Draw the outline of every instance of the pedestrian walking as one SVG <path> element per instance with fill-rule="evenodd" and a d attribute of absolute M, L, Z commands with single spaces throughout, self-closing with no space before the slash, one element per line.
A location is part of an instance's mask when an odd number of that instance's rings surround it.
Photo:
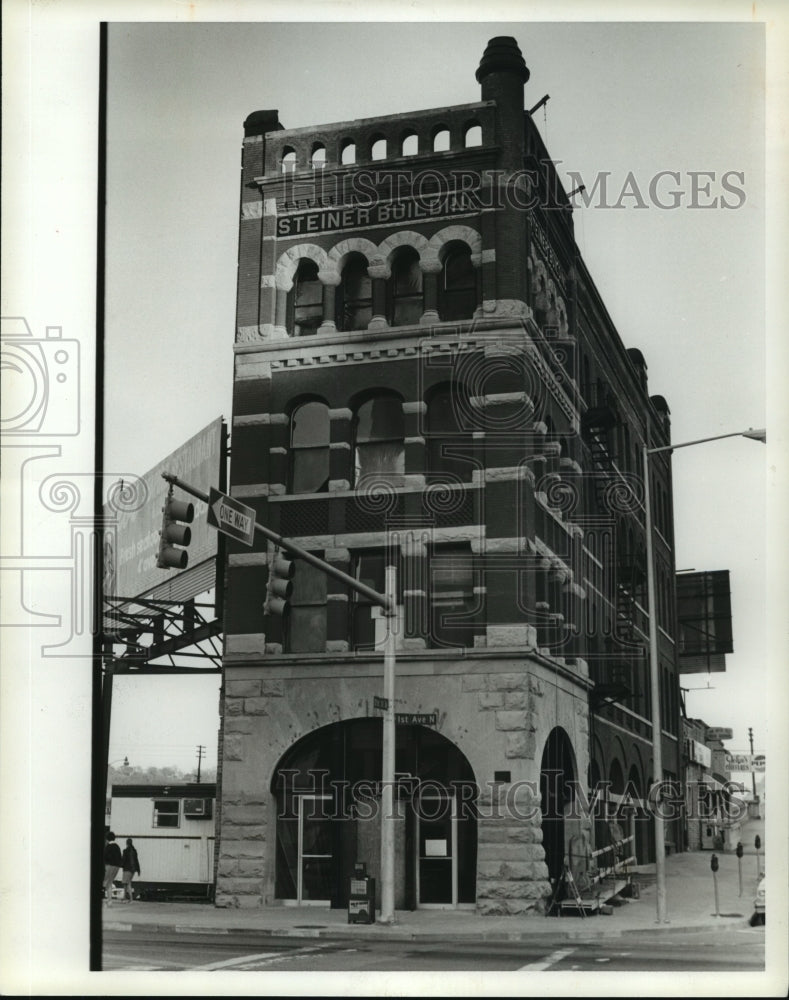
<path fill-rule="evenodd" d="M 141 874 L 138 855 L 131 838 L 126 838 L 126 846 L 122 853 L 122 859 L 123 873 L 122 877 L 124 892 L 124 901 L 132 902 L 134 897 L 132 886 L 132 881 L 135 875 Z"/>
<path fill-rule="evenodd" d="M 115 836 L 113 832 L 109 831 L 106 836 L 106 842 L 104 852 L 105 873 L 103 885 L 104 893 L 108 906 L 112 904 L 112 894 L 114 881 L 120 868 L 122 867 L 123 861 L 121 850 L 119 846 L 115 841 Z"/>

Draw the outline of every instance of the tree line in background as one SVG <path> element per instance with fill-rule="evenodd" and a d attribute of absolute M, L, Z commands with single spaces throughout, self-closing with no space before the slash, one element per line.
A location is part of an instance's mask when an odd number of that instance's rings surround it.
<path fill-rule="evenodd" d="M 161 767 L 151 766 L 144 768 L 137 766 L 109 766 L 108 771 L 108 788 L 115 784 L 156 784 L 160 785 L 173 784 L 188 784 L 197 781 L 196 769 L 186 772 L 182 771 L 178 766 L 170 765 Z M 216 768 L 201 767 L 200 778 L 201 783 L 208 782 L 215 782 L 217 773 Z"/>

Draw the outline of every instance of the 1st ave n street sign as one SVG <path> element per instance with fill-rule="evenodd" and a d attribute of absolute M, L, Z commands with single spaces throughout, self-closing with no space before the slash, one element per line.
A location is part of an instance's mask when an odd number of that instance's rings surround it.
<path fill-rule="evenodd" d="M 207 517 L 208 524 L 232 538 L 251 546 L 254 540 L 255 510 L 210 487 Z"/>

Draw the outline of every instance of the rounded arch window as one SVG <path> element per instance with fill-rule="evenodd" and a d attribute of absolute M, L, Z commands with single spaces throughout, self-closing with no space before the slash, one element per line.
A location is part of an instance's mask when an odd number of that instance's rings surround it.
<path fill-rule="evenodd" d="M 387 155 L 387 139 L 383 136 L 375 136 L 371 142 L 371 159 L 376 160 L 385 159 Z"/>
<path fill-rule="evenodd" d="M 345 140 L 342 145 L 341 150 L 341 163 L 344 165 L 354 164 L 356 161 L 356 144 L 351 140 Z"/>
<path fill-rule="evenodd" d="M 372 317 L 372 285 L 367 270 L 368 266 L 366 258 L 360 253 L 354 251 L 346 258 L 335 300 L 337 329 L 341 331 L 350 331 L 366 329 Z"/>
<path fill-rule="evenodd" d="M 447 321 L 472 318 L 477 305 L 476 272 L 471 260 L 471 251 L 467 244 L 459 241 L 451 241 L 445 248 L 442 263 L 442 270 L 440 275 L 438 305 L 439 316 L 442 321 Z"/>
<path fill-rule="evenodd" d="M 405 462 L 404 433 L 404 418 L 401 398 L 393 393 L 381 393 L 368 398 L 357 407 L 354 420 L 355 468 L 355 486 L 361 488 L 382 481 L 398 486 L 404 484 Z"/>
<path fill-rule="evenodd" d="M 296 151 L 291 147 L 284 147 L 282 153 L 281 168 L 283 173 L 286 173 L 295 171 L 297 163 Z"/>
<path fill-rule="evenodd" d="M 329 406 L 321 400 L 308 400 L 296 406 L 291 415 L 290 439 L 291 453 L 291 492 L 297 494 L 322 492 L 328 489 L 330 424 Z"/>
<path fill-rule="evenodd" d="M 464 144 L 466 148 L 482 146 L 482 130 L 480 124 L 471 122 L 465 129 Z"/>
<path fill-rule="evenodd" d="M 398 249 L 393 255 L 391 263 L 391 274 L 387 286 L 387 318 L 390 326 L 398 326 L 418 324 L 423 312 L 423 280 L 419 255 L 415 249 L 409 246 L 405 246 Z"/>
<path fill-rule="evenodd" d="M 445 127 L 441 126 L 434 132 L 433 139 L 433 152 L 448 151 L 450 148 L 450 135 L 449 130 Z"/>
<path fill-rule="evenodd" d="M 314 260 L 304 258 L 300 261 L 294 276 L 293 286 L 288 294 L 287 303 L 287 327 L 293 336 L 305 336 L 315 334 L 323 319 L 323 287 L 318 277 L 318 267 Z"/>
<path fill-rule="evenodd" d="M 323 169 L 326 164 L 326 149 L 324 145 L 319 143 L 314 146 L 311 158 L 311 164 L 314 169 Z"/>
<path fill-rule="evenodd" d="M 418 136 L 414 131 L 404 134 L 401 145 L 401 155 L 406 156 L 416 155 L 418 152 Z"/>

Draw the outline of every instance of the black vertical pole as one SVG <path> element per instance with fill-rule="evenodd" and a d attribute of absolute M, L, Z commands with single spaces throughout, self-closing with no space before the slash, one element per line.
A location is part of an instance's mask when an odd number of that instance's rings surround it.
<path fill-rule="evenodd" d="M 89 971 L 102 971 L 102 901 L 100 888 L 103 880 L 104 821 L 106 800 L 107 742 L 103 741 L 102 694 L 102 667 L 103 645 L 101 612 L 103 603 L 103 546 L 98 546 L 94 563 L 94 593 L 98 599 L 93 604 L 99 608 L 99 614 L 93 625 L 93 648 L 91 676 L 91 732 L 92 736 L 89 861 Z M 104 403 L 104 350 L 106 173 L 107 45 L 107 22 L 99 24 L 97 208 L 96 321 L 94 391 L 95 408 L 94 483 L 94 514 L 97 523 L 103 523 Z"/>

